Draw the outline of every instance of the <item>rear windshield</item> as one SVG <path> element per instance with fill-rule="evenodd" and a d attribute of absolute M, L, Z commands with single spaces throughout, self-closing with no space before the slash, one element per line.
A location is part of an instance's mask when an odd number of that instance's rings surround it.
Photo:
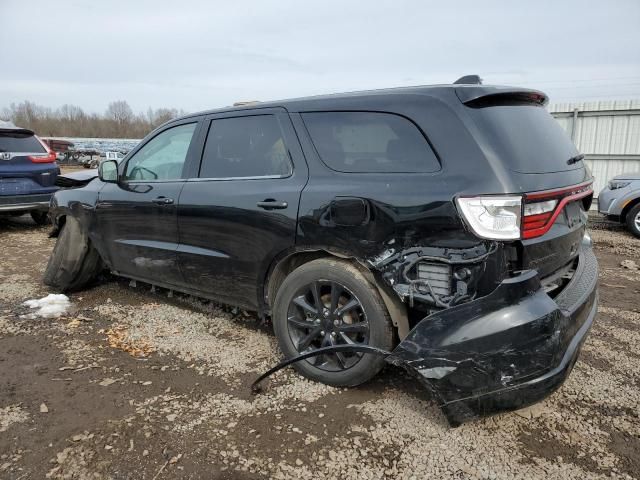
<path fill-rule="evenodd" d="M 25 153 L 45 153 L 46 151 L 44 148 L 34 135 L 19 134 L 0 132 L 0 152 Z"/>
<path fill-rule="evenodd" d="M 311 112 L 301 114 L 320 158 L 328 167 L 336 171 L 354 173 L 426 173 L 438 171 L 441 167 L 435 154 L 421 131 L 408 119 L 395 114 L 371 112 Z"/>
<path fill-rule="evenodd" d="M 568 164 L 567 161 L 579 153 L 569 137 L 555 119 L 542 106 L 524 105 L 501 105 L 467 109 L 487 142 L 503 162 L 512 170 L 523 173 L 548 173 L 583 168 L 582 161 Z"/>

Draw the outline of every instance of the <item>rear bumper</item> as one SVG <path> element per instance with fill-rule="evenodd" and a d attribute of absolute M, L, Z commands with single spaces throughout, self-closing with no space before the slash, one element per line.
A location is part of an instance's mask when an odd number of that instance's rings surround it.
<path fill-rule="evenodd" d="M 582 244 L 577 269 L 569 284 L 553 299 L 543 291 L 536 271 L 530 270 L 504 281 L 490 295 L 431 315 L 421 321 L 386 359 L 390 362 L 406 368 L 420 379 L 433 393 L 451 424 L 456 425 L 480 416 L 521 408 L 536 402 L 547 396 L 560 386 L 569 374 L 578 356 L 580 348 L 594 320 L 597 309 L 597 288 L 598 266 L 590 245 Z"/>
<path fill-rule="evenodd" d="M 8 195 L 10 196 L 0 195 L 0 213 L 4 212 L 27 211 L 35 210 L 48 211 L 52 193 L 45 193 L 47 194 L 23 195 Z"/>

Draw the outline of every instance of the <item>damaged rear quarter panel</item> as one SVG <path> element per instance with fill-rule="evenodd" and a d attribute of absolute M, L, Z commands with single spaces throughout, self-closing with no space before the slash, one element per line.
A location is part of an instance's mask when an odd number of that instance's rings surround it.
<path fill-rule="evenodd" d="M 469 131 L 463 117 L 454 105 L 462 105 L 452 91 L 441 94 L 454 96 L 446 100 L 428 95 L 416 95 L 390 100 L 366 96 L 328 101 L 320 110 L 359 111 L 363 110 L 394 113 L 411 119 L 426 136 L 441 165 L 440 170 L 432 173 L 344 173 L 329 169 L 319 158 L 300 115 L 292 111 L 291 116 L 309 167 L 309 180 L 301 194 L 297 225 L 296 248 L 326 250 L 355 259 L 370 269 L 404 301 L 409 303 L 410 298 L 426 300 L 428 295 L 422 294 L 401 278 L 407 261 L 423 254 L 441 258 L 446 265 L 457 259 L 461 262 L 478 258 L 478 271 L 469 263 L 472 276 L 476 278 L 482 269 L 483 279 L 480 293 L 485 294 L 492 290 L 502 278 L 503 252 L 490 242 L 483 242 L 466 230 L 453 202 L 456 196 L 483 193 L 506 193 L 515 188 L 504 182 Z M 485 258 L 488 252 L 492 253 L 491 258 Z M 471 167 L 474 175 L 468 175 Z"/>

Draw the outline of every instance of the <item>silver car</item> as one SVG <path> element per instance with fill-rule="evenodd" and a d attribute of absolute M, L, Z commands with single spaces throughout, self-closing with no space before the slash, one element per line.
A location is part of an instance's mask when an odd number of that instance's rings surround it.
<path fill-rule="evenodd" d="M 640 173 L 618 175 L 608 182 L 607 186 L 599 193 L 598 200 L 598 211 L 609 219 L 623 223 L 635 236 L 640 237 Z"/>

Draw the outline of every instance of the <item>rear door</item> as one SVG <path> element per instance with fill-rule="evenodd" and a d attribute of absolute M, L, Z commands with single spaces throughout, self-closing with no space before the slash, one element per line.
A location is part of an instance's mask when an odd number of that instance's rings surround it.
<path fill-rule="evenodd" d="M 181 285 L 183 281 L 176 260 L 176 251 L 178 243 L 177 216 L 177 202 L 185 181 L 184 174 L 194 153 L 192 141 L 198 128 L 198 120 L 191 118 L 168 126 L 138 148 L 121 167 L 121 179 L 118 184 L 106 183 L 99 194 L 96 210 L 102 246 L 113 270 L 120 274 L 160 284 Z"/>
<path fill-rule="evenodd" d="M 271 262 L 277 254 L 293 246 L 295 242 L 297 216 L 300 194 L 308 179 L 308 170 L 288 115 L 284 109 L 269 108 L 219 114 L 208 117 L 202 134 L 205 139 L 200 168 L 197 177 L 188 179 L 182 191 L 178 207 L 179 240 L 178 259 L 184 277 L 189 286 L 224 302 L 254 308 L 258 306 L 258 289 Z"/>

